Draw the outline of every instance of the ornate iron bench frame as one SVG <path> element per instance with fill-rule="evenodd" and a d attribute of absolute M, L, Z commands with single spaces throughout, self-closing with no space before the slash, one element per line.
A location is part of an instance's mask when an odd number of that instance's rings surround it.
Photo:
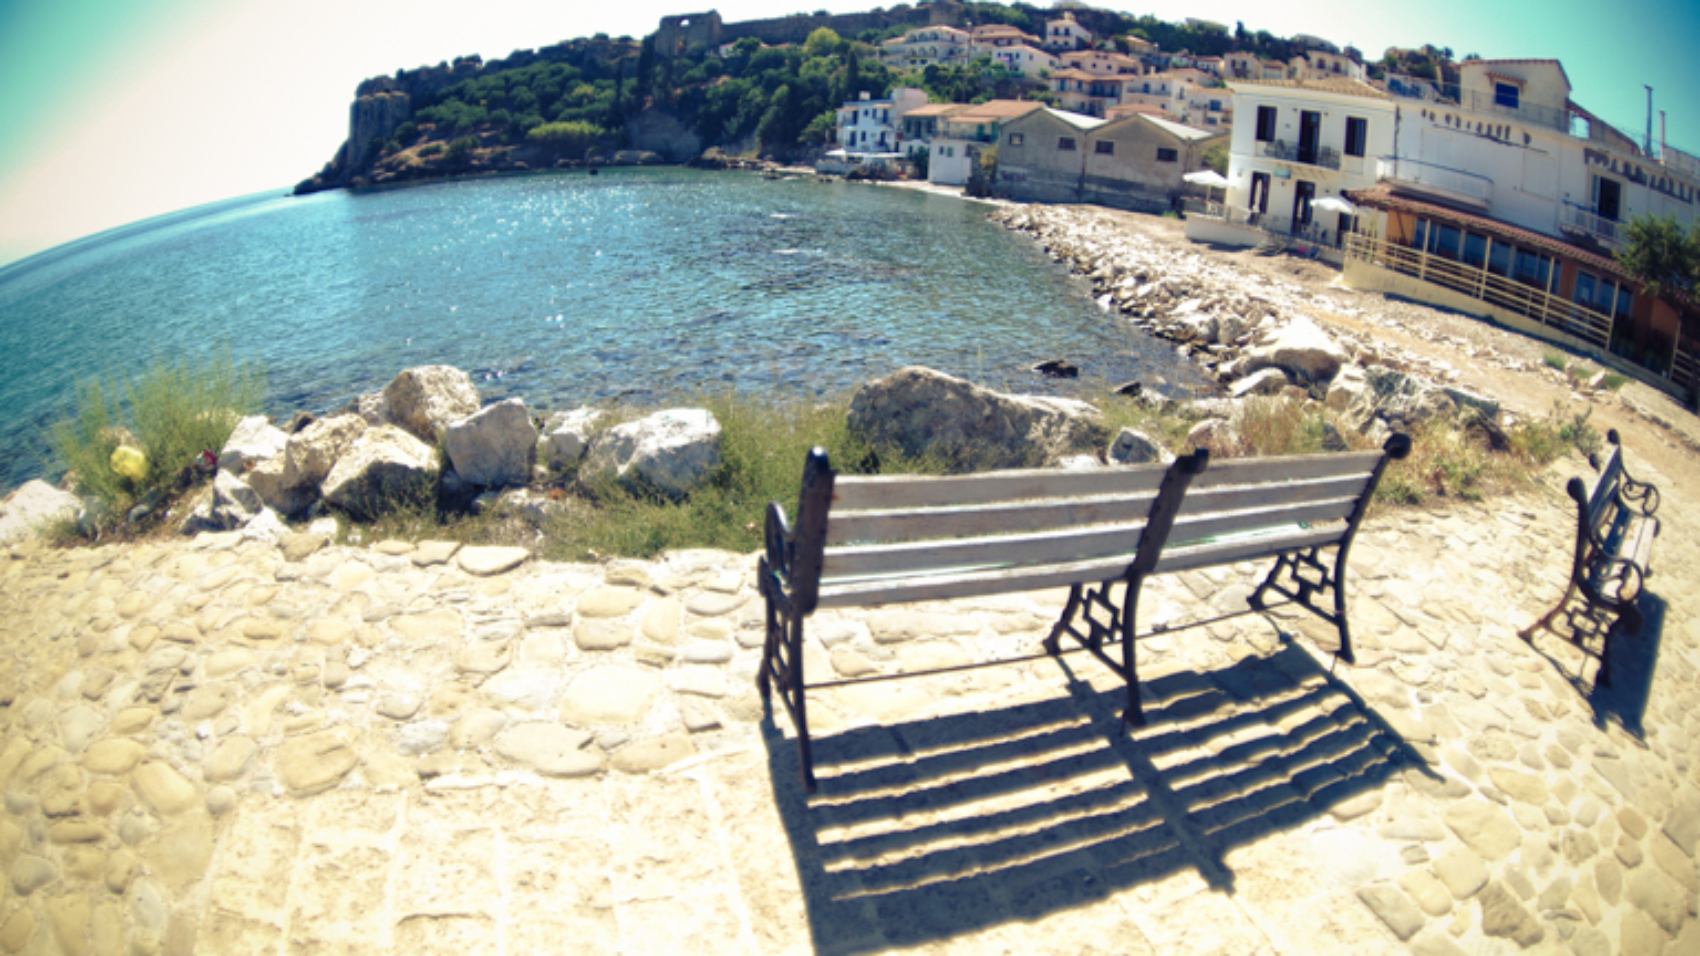
<path fill-rule="evenodd" d="M 1653 543 L 1662 526 L 1655 514 L 1661 501 L 1657 486 L 1633 478 L 1626 469 L 1620 434 L 1614 429 L 1606 434 L 1611 451 L 1602 467 L 1596 455 L 1589 462 L 1600 475 L 1590 493 L 1579 476 L 1570 479 L 1565 490 L 1577 505 L 1577 529 L 1571 570 L 1564 594 L 1551 610 L 1519 635 L 1530 644 L 1538 630 L 1554 631 L 1551 624 L 1580 592 L 1590 613 L 1603 611 L 1613 616 L 1600 651 L 1596 683 L 1608 687 L 1611 683 L 1610 660 L 1613 638 L 1620 633 L 1639 634 L 1645 620 L 1637 604 L 1647 578 L 1652 574 L 1650 563 Z"/>
<path fill-rule="evenodd" d="M 1069 600 L 1038 654 L 944 669 L 959 670 L 1064 654 L 1060 639 L 1067 636 L 1125 680 L 1127 697 L 1124 723 L 1143 724 L 1136 659 L 1136 611 L 1142 585 L 1149 576 L 1274 557 L 1276 562 L 1249 600 L 1252 609 L 1185 625 L 1190 628 L 1291 603 L 1310 609 L 1339 630 L 1338 658 L 1353 663 L 1345 594 L 1349 549 L 1386 466 L 1409 455 L 1410 437 L 1396 433 L 1380 451 L 1235 460 L 1212 465 L 1202 449 L 1172 463 L 1081 473 L 1029 470 L 962 476 L 839 477 L 819 447 L 806 457 L 795 526 L 777 501 L 769 505 L 757 583 L 766 602 L 766 638 L 757 687 L 768 703 L 775 685 L 796 729 L 803 785 L 816 788 L 805 691 L 861 681 L 804 682 L 803 666 L 804 621 L 820 607 L 866 607 L 1070 586 Z M 861 679 L 878 680 L 942 673 L 934 670 Z M 1287 599 L 1270 604 L 1270 592 Z"/>

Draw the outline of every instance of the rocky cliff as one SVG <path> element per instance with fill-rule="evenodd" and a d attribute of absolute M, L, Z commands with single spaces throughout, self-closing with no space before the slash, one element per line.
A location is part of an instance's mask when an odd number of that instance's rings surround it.
<path fill-rule="evenodd" d="M 359 83 L 350 107 L 348 137 L 321 171 L 295 186 L 296 195 L 375 182 L 446 175 L 456 170 L 429 165 L 399 163 L 406 168 L 378 169 L 374 145 L 386 141 L 421 108 L 430 105 L 444 89 L 479 75 L 524 67 L 539 62 L 561 62 L 581 65 L 589 61 L 604 62 L 637 55 L 638 45 L 629 39 L 615 40 L 602 36 L 590 39 L 578 39 L 534 50 L 521 50 L 487 63 L 477 56 L 462 57 L 452 61 L 370 78 Z M 470 164 L 469 169 L 486 168 L 525 168 L 525 162 L 539 160 L 521 148 L 497 157 L 482 156 Z"/>

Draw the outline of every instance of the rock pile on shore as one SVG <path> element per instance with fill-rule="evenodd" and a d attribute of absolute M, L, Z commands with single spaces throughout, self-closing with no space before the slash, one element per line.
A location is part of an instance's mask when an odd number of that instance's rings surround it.
<path fill-rule="evenodd" d="M 506 507 L 540 518 L 554 503 L 532 490 L 568 469 L 682 496 L 719 466 L 720 425 L 708 411 L 689 409 L 666 410 L 604 431 L 595 430 L 604 413 L 587 407 L 536 419 L 520 398 L 483 406 L 468 374 L 448 366 L 425 366 L 402 371 L 379 393 L 359 396 L 338 412 L 320 419 L 300 412 L 282 429 L 262 415 L 242 419 L 219 454 L 219 471 L 210 489 L 190 505 L 183 532 L 242 530 L 245 536 L 272 540 L 285 533 L 282 519 L 317 515 L 327 504 L 358 518 L 369 518 L 391 508 L 445 500 L 461 506 Z"/>
<path fill-rule="evenodd" d="M 1210 262 L 1202 256 L 1156 243 L 1066 209 L 1026 206 L 1000 208 L 991 218 L 1010 229 L 1030 233 L 1052 257 L 1091 279 L 1101 307 L 1122 315 L 1154 335 L 1175 342 L 1226 385 L 1234 398 L 1280 394 L 1322 401 L 1372 438 L 1387 428 L 1408 428 L 1465 406 L 1493 419 L 1500 413 L 1496 402 L 1457 387 L 1458 371 L 1443 360 L 1427 358 L 1335 328 L 1323 329 L 1318 316 L 1342 317 L 1366 327 L 1383 323 L 1335 298 Z M 1469 345 L 1467 354 L 1508 369 L 1527 369 L 1523 362 L 1494 353 L 1491 346 Z M 1233 404 L 1210 401 L 1199 405 L 1217 417 L 1230 418 Z"/>

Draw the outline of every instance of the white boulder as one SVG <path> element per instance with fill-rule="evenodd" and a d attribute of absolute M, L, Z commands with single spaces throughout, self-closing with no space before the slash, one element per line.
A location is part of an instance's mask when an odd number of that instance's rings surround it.
<path fill-rule="evenodd" d="M 1288 385 L 1288 379 L 1284 372 L 1276 368 L 1264 368 L 1234 383 L 1230 388 L 1231 395 L 1235 398 L 1244 398 L 1250 396 L 1263 396 L 1280 394 Z"/>
<path fill-rule="evenodd" d="M 1072 453 L 1093 451 L 1104 438 L 1100 411 L 1088 403 L 1062 398 L 998 393 L 928 368 L 913 366 L 864 384 L 853 397 L 848 420 L 849 427 L 877 447 L 895 448 L 909 456 L 938 455 L 955 469 L 964 471 L 1025 467 L 1055 461 Z"/>
<path fill-rule="evenodd" d="M 558 471 L 576 464 L 582 459 L 589 447 L 596 424 L 606 414 L 600 410 L 588 407 L 580 408 L 552 416 L 547 422 L 544 435 L 540 440 L 540 455 L 549 469 Z"/>
<path fill-rule="evenodd" d="M 288 434 L 271 424 L 265 416 L 249 416 L 239 420 L 225 444 L 218 454 L 218 465 L 221 472 L 227 471 L 234 475 L 239 475 L 247 468 L 261 461 L 273 458 L 282 453 L 289 438 Z"/>
<path fill-rule="evenodd" d="M 629 487 L 653 487 L 672 497 L 682 497 L 721 465 L 721 426 L 710 412 L 700 409 L 669 409 L 607 430 L 594 437 L 581 469 L 581 477 L 613 477 Z"/>
<path fill-rule="evenodd" d="M 1247 374 L 1267 368 L 1281 369 L 1291 380 L 1326 384 L 1333 379 L 1341 367 L 1349 361 L 1349 356 L 1339 344 L 1313 321 L 1307 318 L 1297 318 L 1262 335 L 1247 352 L 1242 368 Z"/>
<path fill-rule="evenodd" d="M 247 482 L 258 493 L 265 504 L 284 515 L 294 515 L 305 510 L 320 496 L 320 485 L 328 476 L 340 456 L 368 426 L 364 419 L 355 414 L 342 414 L 313 422 L 289 438 L 283 454 L 259 463 L 246 474 Z"/>
<path fill-rule="evenodd" d="M 396 426 L 383 425 L 364 430 L 340 457 L 323 483 L 323 493 L 327 501 L 357 516 L 371 516 L 383 512 L 390 503 L 429 500 L 440 468 L 434 448 Z"/>
<path fill-rule="evenodd" d="M 523 485 L 530 481 L 538 442 L 538 433 L 523 402 L 518 399 L 508 399 L 485 408 L 448 426 L 443 440 L 452 467 L 462 480 L 471 484 L 488 487 Z"/>
<path fill-rule="evenodd" d="M 85 509 L 76 495 L 58 489 L 39 479 L 33 479 L 9 494 L 0 505 L 0 544 L 9 544 L 38 534 L 53 522 L 63 520 L 77 521 Z"/>
<path fill-rule="evenodd" d="M 420 366 L 402 371 L 383 389 L 382 398 L 387 408 L 388 419 L 423 441 L 434 444 L 441 440 L 449 424 L 478 412 L 480 407 L 478 396 L 470 378 L 465 372 L 450 366 Z"/>

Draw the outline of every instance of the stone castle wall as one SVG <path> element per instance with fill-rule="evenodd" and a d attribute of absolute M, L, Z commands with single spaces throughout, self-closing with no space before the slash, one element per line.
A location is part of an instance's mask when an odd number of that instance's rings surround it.
<path fill-rule="evenodd" d="M 894 27 L 921 27 L 937 25 L 960 27 L 966 22 L 966 11 L 956 0 L 940 0 L 930 5 L 863 13 L 835 15 L 802 15 L 724 23 L 716 12 L 664 17 L 654 36 L 656 55 L 663 57 L 677 56 L 690 51 L 753 37 L 768 45 L 804 43 L 810 33 L 821 27 L 829 28 L 843 37 L 852 38 L 867 30 L 882 30 Z"/>

